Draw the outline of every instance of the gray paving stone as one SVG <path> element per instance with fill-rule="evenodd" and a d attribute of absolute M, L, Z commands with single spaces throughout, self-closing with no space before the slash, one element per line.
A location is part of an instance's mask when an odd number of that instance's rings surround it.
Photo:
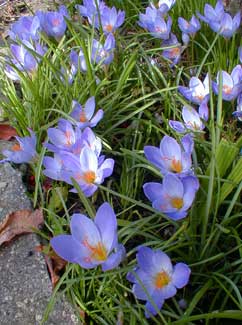
<path fill-rule="evenodd" d="M 35 247 L 40 244 L 39 237 L 35 234 L 27 234 L 19 237 L 7 245 L 0 247 L 0 325 L 36 325 L 41 324 L 42 317 L 51 296 L 52 291 L 52 287 L 46 266 L 44 258 L 41 254 L 35 251 Z M 13 168 L 9 163 L 0 164 L 0 222 L 6 214 L 20 209 L 31 208 L 31 203 L 26 194 L 24 186 L 21 177 L 21 173 Z M 45 325 L 71 325 L 80 324 L 73 308 L 71 304 L 63 297 L 57 301 Z M 0 153 L 2 147 L 11 146 L 11 144 L 0 141 Z"/>

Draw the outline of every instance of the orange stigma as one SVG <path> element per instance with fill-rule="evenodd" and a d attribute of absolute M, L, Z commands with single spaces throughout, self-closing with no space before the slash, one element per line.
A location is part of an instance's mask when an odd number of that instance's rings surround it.
<path fill-rule="evenodd" d="M 169 284 L 170 280 L 170 278 L 168 274 L 164 271 L 162 271 L 158 273 L 155 277 L 154 282 L 156 289 L 161 289 L 165 286 Z"/>
<path fill-rule="evenodd" d="M 105 30 L 110 33 L 113 31 L 113 25 L 109 24 L 105 26 Z"/>
<path fill-rule="evenodd" d="M 171 162 L 170 169 L 171 171 L 179 173 L 182 171 L 182 165 L 180 160 L 176 160 L 174 157 Z"/>
<path fill-rule="evenodd" d="M 89 171 L 85 172 L 82 176 L 82 178 L 86 183 L 91 184 L 95 181 L 96 176 L 95 172 L 91 171 Z"/>
<path fill-rule="evenodd" d="M 176 47 L 172 49 L 171 48 L 170 53 L 172 58 L 174 58 L 178 56 L 179 54 L 180 56 L 180 48 L 178 47 Z"/>
<path fill-rule="evenodd" d="M 14 151 L 21 151 L 22 149 L 20 145 L 19 144 L 15 144 L 10 148 Z"/>
<path fill-rule="evenodd" d="M 66 131 L 65 133 L 66 139 L 66 144 L 67 146 L 71 146 L 72 144 L 71 136 L 71 132 L 70 131 Z"/>
<path fill-rule="evenodd" d="M 102 243 L 100 242 L 95 246 L 90 245 L 87 240 L 84 240 L 83 243 L 84 246 L 88 248 L 91 252 L 91 258 L 97 261 L 105 261 L 107 258 L 107 253 L 106 249 Z"/>
<path fill-rule="evenodd" d="M 183 199 L 178 197 L 175 197 L 171 199 L 171 204 L 174 208 L 179 209 L 181 209 L 182 208 L 184 203 L 183 204 Z"/>
<path fill-rule="evenodd" d="M 54 18 L 52 22 L 54 26 L 56 26 L 60 25 L 60 20 L 56 18 L 55 20 Z"/>
<path fill-rule="evenodd" d="M 230 94 L 232 92 L 232 88 L 227 85 L 224 85 L 222 88 L 225 94 Z"/>
<path fill-rule="evenodd" d="M 86 116 L 84 111 L 81 111 L 80 114 L 80 119 L 79 117 L 80 122 L 84 123 L 85 122 L 87 121 Z"/>

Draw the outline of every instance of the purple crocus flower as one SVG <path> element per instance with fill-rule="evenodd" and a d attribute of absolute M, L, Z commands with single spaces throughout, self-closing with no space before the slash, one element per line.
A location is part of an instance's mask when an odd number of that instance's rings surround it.
<path fill-rule="evenodd" d="M 189 87 L 180 86 L 178 87 L 178 91 L 187 99 L 192 102 L 199 105 L 205 100 L 207 101 L 209 98 L 209 78 L 208 74 L 207 74 L 203 82 L 198 78 L 196 77 L 192 77 L 189 82 Z"/>
<path fill-rule="evenodd" d="M 74 149 L 78 139 L 81 137 L 81 132 L 78 128 L 74 129 L 71 123 L 67 120 L 63 119 L 59 119 L 58 126 L 57 128 L 49 128 L 47 132 L 49 139 L 52 143 L 53 144 L 47 143 L 45 145 L 47 149 L 53 152 L 59 153 L 57 152 L 64 151 L 73 152 Z"/>
<path fill-rule="evenodd" d="M 155 316 L 162 307 L 165 300 L 176 295 L 177 290 L 182 288 L 188 284 L 191 271 L 189 267 L 184 263 L 177 263 L 174 267 L 172 264 L 170 259 L 167 254 L 166 254 L 160 250 L 153 250 L 148 247 L 140 247 L 136 256 L 137 262 L 138 264 L 133 271 L 127 274 L 127 279 L 134 284 L 132 290 L 136 298 L 146 301 L 145 308 L 145 315 L 148 319 L 151 315 Z"/>
<path fill-rule="evenodd" d="M 65 260 L 69 262 L 78 264 L 83 268 L 89 269 L 94 268 L 99 265 L 101 265 L 103 271 L 114 269 L 121 263 L 125 255 L 125 249 L 122 244 L 118 244 L 117 233 L 117 220 L 114 212 L 109 203 L 105 202 L 98 209 L 95 219 L 93 220 L 82 214 L 73 214 L 71 220 L 70 226 L 71 230 L 71 235 L 59 235 L 52 238 L 50 243 L 55 252 Z"/>
<path fill-rule="evenodd" d="M 99 28 L 99 19 L 98 15 L 102 16 L 103 11 L 106 7 L 104 1 L 96 0 L 83 0 L 83 5 L 76 5 L 76 9 L 77 9 L 82 17 L 86 17 L 88 20 L 90 25 L 92 25 L 96 28 Z"/>
<path fill-rule="evenodd" d="M 20 163 L 27 163 L 31 161 L 37 155 L 36 150 L 36 145 L 37 141 L 35 133 L 31 130 L 29 128 L 30 136 L 22 137 L 20 137 L 16 136 L 16 141 L 17 139 L 18 143 L 13 145 L 11 149 L 12 150 L 4 150 L 2 151 L 3 155 L 7 157 L 0 162 L 4 162 L 9 161 L 19 164 Z"/>
<path fill-rule="evenodd" d="M 80 48 L 78 54 L 75 50 L 71 50 L 70 56 L 70 60 L 73 72 L 75 71 L 75 73 L 79 70 L 83 72 L 86 72 L 87 70 L 86 60 L 85 59 L 84 54 L 81 48 Z"/>
<path fill-rule="evenodd" d="M 92 43 L 92 61 L 96 63 L 101 63 L 105 65 L 106 65 L 110 64 L 113 60 L 114 56 L 115 43 L 115 39 L 113 35 L 110 32 L 107 37 L 105 41 L 104 45 L 103 45 L 98 41 L 94 39 Z"/>
<path fill-rule="evenodd" d="M 205 127 L 205 126 L 202 120 L 207 120 L 208 118 L 208 107 L 206 102 L 203 102 L 200 106 L 198 112 L 193 108 L 185 106 L 183 107 L 182 112 L 182 116 L 184 123 L 177 121 L 169 120 L 169 124 L 172 129 L 179 133 L 183 133 L 188 129 L 196 132 L 197 131 L 202 131 Z"/>
<path fill-rule="evenodd" d="M 11 39 L 16 41 L 17 39 L 20 40 L 35 41 L 39 40 L 40 24 L 39 18 L 36 16 L 23 16 L 18 19 L 14 24 L 12 24 L 8 33 L 8 34 Z"/>
<path fill-rule="evenodd" d="M 15 66 L 19 71 L 24 71 L 29 73 L 33 73 L 37 68 L 40 60 L 40 56 L 43 56 L 45 52 L 45 48 L 44 50 L 41 45 L 37 42 L 33 45 L 29 42 L 25 40 L 24 39 L 20 45 L 14 44 L 11 45 L 10 48 L 13 59 L 11 60 L 11 64 Z M 33 52 L 37 54 L 35 56 Z"/>
<path fill-rule="evenodd" d="M 64 167 L 66 171 L 62 175 L 67 183 L 72 184 L 71 178 L 75 179 L 86 197 L 91 197 L 97 189 L 99 184 L 103 183 L 104 179 L 112 174 L 114 165 L 114 160 L 110 159 L 102 160 L 101 165 L 97 156 L 93 150 L 89 146 L 84 146 L 82 149 L 79 157 L 67 152 L 60 155 L 63 161 Z M 77 192 L 74 188 L 71 192 Z"/>
<path fill-rule="evenodd" d="M 178 18 L 178 25 L 180 29 L 183 33 L 188 34 L 192 36 L 196 35 L 195 34 L 201 27 L 199 20 L 193 15 L 190 21 L 188 21 L 181 17 Z"/>
<path fill-rule="evenodd" d="M 197 13 L 200 19 L 207 23 L 214 32 L 218 33 L 226 38 L 230 38 L 235 32 L 239 27 L 241 18 L 240 13 L 240 12 L 235 15 L 233 19 L 230 14 L 226 13 L 225 13 L 222 1 L 218 0 L 214 9 L 210 4 L 205 4 L 204 11 L 204 16 L 203 16 L 199 13 Z"/>
<path fill-rule="evenodd" d="M 92 97 L 87 100 L 85 105 L 83 108 L 81 104 L 80 105 L 77 101 L 73 100 L 72 105 L 73 110 L 72 111 L 70 115 L 70 116 L 76 120 L 76 123 L 78 127 L 82 129 L 88 126 L 91 127 L 95 127 L 102 118 L 103 116 L 103 110 L 101 109 L 100 108 L 94 116 L 95 106 L 95 97 Z"/>
<path fill-rule="evenodd" d="M 152 203 L 153 208 L 158 210 L 165 214 L 173 220 L 179 220 L 187 216 L 188 210 L 190 208 L 194 200 L 196 192 L 199 188 L 199 184 L 198 179 L 194 176 L 188 176 L 181 178 L 173 174 L 166 174 L 163 179 L 163 184 L 153 182 L 147 183 L 143 185 L 143 189 L 146 196 Z"/>
<path fill-rule="evenodd" d="M 234 113 L 233 111 L 233 116 L 238 118 L 239 121 L 242 121 L 242 94 L 241 92 L 237 99 L 237 109 Z"/>
<path fill-rule="evenodd" d="M 231 75 L 229 74 L 225 71 L 218 72 L 217 77 L 217 82 L 213 82 L 212 84 L 214 92 L 218 95 L 219 91 L 219 86 L 220 72 L 222 75 L 222 98 L 227 101 L 229 101 L 233 100 L 238 96 L 241 91 L 242 83 L 242 69 L 241 65 L 236 65 L 238 66 L 235 66 L 231 73 Z"/>
<path fill-rule="evenodd" d="M 125 12 L 120 10 L 118 12 L 115 7 L 109 8 L 110 7 L 105 7 L 102 11 L 101 18 L 102 28 L 104 33 L 106 34 L 113 33 L 123 24 L 125 17 Z"/>
<path fill-rule="evenodd" d="M 38 16 L 42 30 L 49 36 L 53 37 L 57 39 L 61 38 L 65 33 L 66 29 L 67 26 L 65 21 L 65 17 L 68 17 L 69 15 L 65 6 L 64 5 L 60 6 L 59 11 L 51 11 L 47 12 L 37 11 L 36 15 Z"/>
<path fill-rule="evenodd" d="M 161 13 L 162 14 L 164 14 L 168 12 L 174 5 L 176 1 L 177 0 L 160 0 L 156 6 L 154 3 L 151 3 L 151 7 L 153 8 L 157 8 Z"/>
<path fill-rule="evenodd" d="M 164 136 L 160 143 L 160 147 L 159 148 L 152 146 L 144 146 L 144 153 L 147 159 L 155 166 L 160 169 L 160 172 L 164 175 L 171 172 L 176 173 L 182 176 L 192 173 L 191 168 L 192 163 L 191 158 L 191 152 L 187 148 L 181 147 L 175 139 L 169 136 Z"/>
<path fill-rule="evenodd" d="M 178 41 L 176 36 L 172 33 L 171 32 L 170 38 L 167 40 L 165 40 L 163 41 L 161 46 L 164 47 L 168 47 L 166 50 L 166 48 L 162 51 L 162 55 L 163 57 L 172 61 L 172 66 L 176 64 L 180 61 L 182 51 L 182 47 L 180 43 Z"/>
<path fill-rule="evenodd" d="M 171 29 L 172 21 L 171 17 L 169 15 L 166 22 L 165 19 L 157 9 L 149 7 L 146 8 L 146 13 L 144 14 L 140 14 L 139 16 L 139 20 L 138 24 L 145 29 L 148 30 L 153 37 L 165 40 L 169 38 Z"/>
<path fill-rule="evenodd" d="M 63 162 L 60 156 L 56 153 L 55 152 L 54 157 L 47 157 L 49 156 L 44 157 L 43 161 L 43 165 L 45 168 L 45 170 L 43 170 L 43 174 L 48 177 L 55 180 L 63 180 L 62 176 L 63 168 Z"/>

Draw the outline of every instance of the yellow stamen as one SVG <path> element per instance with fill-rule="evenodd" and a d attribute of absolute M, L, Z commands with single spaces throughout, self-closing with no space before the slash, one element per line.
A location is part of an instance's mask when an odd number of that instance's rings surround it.
<path fill-rule="evenodd" d="M 65 133 L 66 139 L 66 144 L 67 146 L 71 146 L 72 144 L 71 136 L 71 132 L 70 131 L 66 131 Z"/>
<path fill-rule="evenodd" d="M 160 289 L 169 284 L 170 280 L 170 278 L 168 274 L 164 271 L 160 271 L 162 272 L 159 272 L 156 276 L 154 280 L 155 287 L 158 289 Z"/>
<path fill-rule="evenodd" d="M 171 162 L 170 169 L 171 171 L 179 173 L 182 171 L 182 165 L 180 160 L 176 160 L 174 157 Z"/>
<path fill-rule="evenodd" d="M 84 111 L 81 111 L 80 114 L 80 119 L 79 117 L 80 122 L 84 122 L 83 123 L 87 121 L 86 116 Z"/>
<path fill-rule="evenodd" d="M 107 258 L 107 253 L 106 249 L 102 243 L 100 242 L 95 246 L 90 245 L 87 240 L 84 240 L 83 243 L 84 246 L 88 248 L 91 252 L 91 258 L 96 260 L 97 261 L 105 261 Z"/>
<path fill-rule="evenodd" d="M 84 173 L 81 177 L 86 183 L 90 184 L 94 182 L 96 177 L 96 176 L 95 172 L 91 171 L 88 171 Z"/>
<path fill-rule="evenodd" d="M 19 144 L 15 144 L 10 148 L 14 151 L 21 151 L 22 149 L 20 145 Z"/>
<path fill-rule="evenodd" d="M 105 29 L 106 31 L 111 33 L 113 30 L 113 25 L 109 24 L 105 26 Z"/>
<path fill-rule="evenodd" d="M 222 88 L 224 93 L 226 94 L 230 94 L 232 92 L 232 88 L 227 85 L 224 85 Z"/>
<path fill-rule="evenodd" d="M 181 209 L 182 208 L 184 203 L 182 198 L 176 197 L 175 197 L 171 199 L 171 204 L 174 208 L 179 209 Z"/>

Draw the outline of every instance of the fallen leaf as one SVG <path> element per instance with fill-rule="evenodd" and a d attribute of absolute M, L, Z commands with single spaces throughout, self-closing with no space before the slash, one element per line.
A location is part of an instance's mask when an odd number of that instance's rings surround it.
<path fill-rule="evenodd" d="M 7 141 L 11 139 L 13 137 L 17 136 L 17 132 L 16 132 L 15 128 L 14 128 L 11 126 L 7 124 L 0 124 L 0 140 L 7 140 Z"/>
<path fill-rule="evenodd" d="M 33 211 L 25 209 L 23 210 L 19 210 L 12 213 L 8 214 L 0 224 L 0 245 L 11 240 L 12 239 L 17 235 L 34 232 L 34 228 L 38 228 L 44 222 L 42 210 L 39 209 L 34 211 Z"/>
<path fill-rule="evenodd" d="M 35 249 L 36 251 L 41 252 L 43 253 L 45 258 L 46 264 L 47 265 L 51 280 L 53 288 L 55 287 L 60 277 L 60 271 L 62 271 L 66 265 L 68 263 L 67 262 L 55 253 L 51 247 L 50 250 L 48 246 L 40 245 L 39 245 L 35 247 Z"/>

